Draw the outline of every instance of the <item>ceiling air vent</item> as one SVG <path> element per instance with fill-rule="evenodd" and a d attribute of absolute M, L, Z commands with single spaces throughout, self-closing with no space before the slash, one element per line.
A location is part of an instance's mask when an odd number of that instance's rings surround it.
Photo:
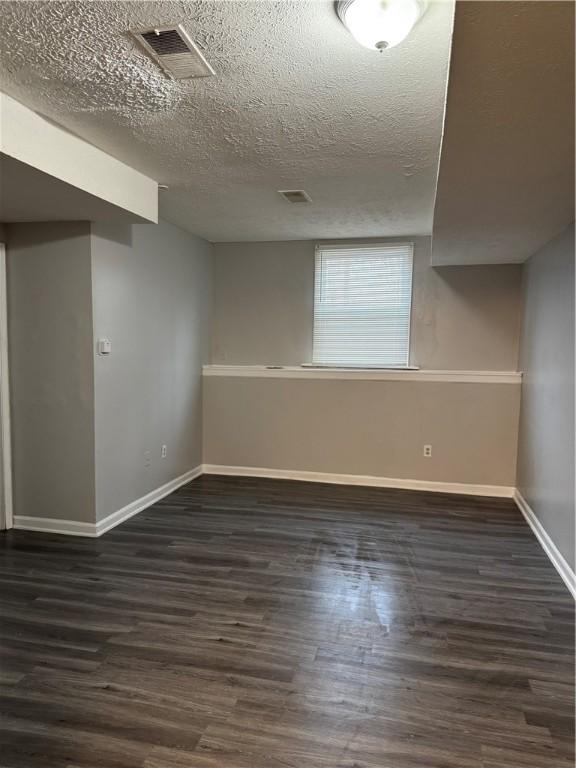
<path fill-rule="evenodd" d="M 309 195 L 305 191 L 301 190 L 279 190 L 279 194 L 287 201 L 294 204 L 311 203 L 312 201 Z"/>
<path fill-rule="evenodd" d="M 133 32 L 133 34 L 151 57 L 170 77 L 177 79 L 194 78 L 210 76 L 216 74 L 191 38 L 180 24 Z"/>

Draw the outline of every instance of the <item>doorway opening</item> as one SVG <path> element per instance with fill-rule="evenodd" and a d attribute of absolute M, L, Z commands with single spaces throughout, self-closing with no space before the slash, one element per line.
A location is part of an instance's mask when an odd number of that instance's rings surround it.
<path fill-rule="evenodd" d="M 10 402 L 8 356 L 7 298 L 6 261 L 6 249 L 4 243 L 0 243 L 0 530 L 13 528 L 12 482 L 10 429 Z"/>

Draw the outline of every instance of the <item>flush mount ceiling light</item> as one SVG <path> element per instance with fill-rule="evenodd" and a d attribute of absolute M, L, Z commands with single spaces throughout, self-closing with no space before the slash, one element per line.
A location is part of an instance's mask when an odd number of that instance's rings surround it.
<path fill-rule="evenodd" d="M 336 11 L 342 22 L 358 42 L 366 48 L 379 51 L 396 46 L 405 39 L 422 16 L 427 8 L 427 0 L 336 0 Z"/>

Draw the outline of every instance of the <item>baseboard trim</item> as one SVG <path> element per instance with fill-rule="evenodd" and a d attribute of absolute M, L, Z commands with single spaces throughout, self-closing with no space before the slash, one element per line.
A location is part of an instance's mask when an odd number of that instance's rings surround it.
<path fill-rule="evenodd" d="M 182 486 L 195 479 L 203 473 L 201 465 L 163 485 L 108 516 L 95 525 L 96 531 L 96 536 L 99 536 L 152 505 L 173 492 Z"/>
<path fill-rule="evenodd" d="M 321 483 L 390 488 L 470 495 L 494 497 L 513 498 L 515 488 L 504 486 L 479 485 L 408 479 L 358 475 L 322 473 L 318 472 L 235 466 L 204 464 L 202 469 L 204 474 L 216 474 L 233 476 L 256 477 L 275 479 L 288 479 Z"/>
<path fill-rule="evenodd" d="M 199 466 L 172 480 L 106 517 L 97 523 L 85 523 L 56 519 L 22 516 L 14 516 L 14 529 L 88 537 L 98 537 L 152 505 L 202 474 L 202 467 Z"/>
<path fill-rule="evenodd" d="M 14 529 L 88 537 L 98 537 L 152 505 L 203 474 L 280 479 L 288 479 L 320 483 L 389 488 L 505 498 L 513 498 L 537 539 L 574 599 L 576 599 L 576 575 L 556 546 L 520 492 L 516 488 L 505 486 L 479 485 L 372 476 L 324 473 L 307 471 L 239 466 L 204 464 L 193 469 L 129 504 L 95 524 L 64 520 L 15 515 L 14 520 Z"/>
<path fill-rule="evenodd" d="M 96 530 L 96 525 L 92 523 L 85 523 L 58 519 L 44 518 L 29 516 L 15 515 L 13 523 L 14 529 L 38 532 L 62 534 L 76 536 L 93 537 L 97 535 Z"/>
<path fill-rule="evenodd" d="M 574 599 L 576 599 L 576 575 L 560 552 L 532 509 L 517 488 L 514 493 L 514 500 L 537 539 Z"/>

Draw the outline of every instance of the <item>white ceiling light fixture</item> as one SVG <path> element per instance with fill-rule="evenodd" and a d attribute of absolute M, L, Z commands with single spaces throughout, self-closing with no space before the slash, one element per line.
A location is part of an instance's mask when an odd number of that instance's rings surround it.
<path fill-rule="evenodd" d="M 381 51 L 396 46 L 405 39 L 425 12 L 427 7 L 427 0 L 336 0 L 336 11 L 340 19 L 357 41 L 366 48 Z"/>

